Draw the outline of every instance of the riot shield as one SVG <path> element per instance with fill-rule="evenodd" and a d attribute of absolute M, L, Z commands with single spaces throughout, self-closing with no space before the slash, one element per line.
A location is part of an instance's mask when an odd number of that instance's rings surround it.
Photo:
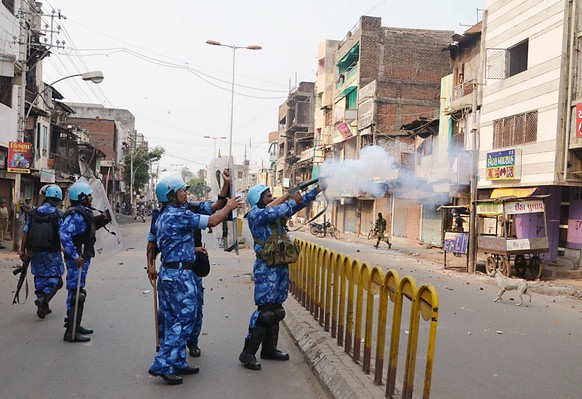
<path fill-rule="evenodd" d="M 114 213 L 110 205 L 103 185 L 99 179 L 92 177 L 87 178 L 81 177 L 78 181 L 87 183 L 92 189 L 92 207 L 99 210 L 110 214 L 112 220 L 104 227 L 96 231 L 96 239 L 95 250 L 96 258 L 100 260 L 105 260 L 119 253 L 123 248 L 123 243 L 118 224 L 115 219 Z"/>
<path fill-rule="evenodd" d="M 212 198 L 216 199 L 221 189 L 223 183 L 222 172 L 224 169 L 228 168 L 230 172 L 230 198 L 234 198 L 236 191 L 235 173 L 232 157 L 215 158 L 210 164 L 208 170 L 208 177 L 210 185 Z M 213 234 L 215 238 L 215 247 L 222 248 L 228 252 L 234 251 L 238 256 L 238 236 L 237 211 L 235 210 L 227 218 L 220 227 L 213 229 Z"/>

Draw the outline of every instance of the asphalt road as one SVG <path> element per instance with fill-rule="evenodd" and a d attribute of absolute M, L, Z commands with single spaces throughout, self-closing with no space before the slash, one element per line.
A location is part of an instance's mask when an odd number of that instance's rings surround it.
<path fill-rule="evenodd" d="M 89 272 L 87 287 L 88 294 L 83 321 L 83 326 L 95 329 L 91 342 L 84 344 L 63 342 L 63 320 L 65 312 L 65 290 L 60 291 L 51 304 L 53 312 L 41 321 L 36 315 L 33 294 L 24 305 L 11 305 L 16 279 L 11 272 L 16 260 L 3 256 L 0 263 L 0 399 L 19 398 L 193 398 L 326 398 L 326 394 L 285 329 L 281 329 L 279 347 L 290 352 L 291 358 L 289 362 L 262 361 L 264 370 L 258 372 L 245 369 L 238 361 L 250 315 L 254 309 L 250 276 L 253 258 L 250 249 L 242 250 L 240 258 L 217 250 L 211 250 L 212 271 L 205 281 L 206 292 L 205 317 L 201 341 L 202 357 L 195 359 L 189 358 L 190 365 L 199 365 L 201 372 L 197 375 L 184 377 L 184 384 L 177 386 L 167 386 L 161 379 L 148 376 L 147 371 L 153 359 L 155 343 L 153 313 L 153 292 L 145 273 L 145 239 L 149 222 L 121 225 L 126 250 L 108 261 L 94 261 Z"/>
<path fill-rule="evenodd" d="M 509 399 L 560 398 L 578 399 L 582 397 L 582 390 L 580 360 L 582 356 L 582 301 L 567 298 L 534 294 L 532 302 L 520 307 L 516 306 L 517 297 L 514 291 L 505 293 L 503 302 L 493 302 L 498 290 L 489 277 L 444 270 L 441 264 L 400 252 L 397 246 L 375 250 L 371 243 L 349 242 L 345 240 L 317 239 L 308 233 L 296 232 L 295 236 L 318 243 L 332 249 L 381 266 L 385 269 L 396 269 L 401 276 L 411 274 L 419 284 L 430 283 L 436 286 L 439 294 L 439 320 L 431 395 L 432 399 L 468 398 L 473 399 L 505 398 Z M 421 392 L 426 350 L 426 326 L 421 330 L 415 382 L 417 394 Z M 401 346 L 407 342 L 408 323 L 403 320 L 401 335 Z M 401 353 L 399 363 L 400 378 L 404 367 L 404 359 Z"/>

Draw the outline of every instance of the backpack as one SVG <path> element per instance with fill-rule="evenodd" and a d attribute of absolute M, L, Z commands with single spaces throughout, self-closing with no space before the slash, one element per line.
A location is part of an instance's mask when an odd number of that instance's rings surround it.
<path fill-rule="evenodd" d="M 263 251 L 260 253 L 260 257 L 268 266 L 285 265 L 294 263 L 298 260 L 300 252 L 299 246 L 292 240 L 289 237 L 282 227 L 281 220 L 279 218 L 271 227 L 272 233 L 265 242 L 255 238 L 255 242 L 263 247 Z"/>
<path fill-rule="evenodd" d="M 29 212 L 30 222 L 27 235 L 26 248 L 34 252 L 56 252 L 60 251 L 59 224 L 59 220 L 63 215 L 62 211 L 58 210 L 49 214 L 41 213 L 36 209 L 34 209 Z"/>

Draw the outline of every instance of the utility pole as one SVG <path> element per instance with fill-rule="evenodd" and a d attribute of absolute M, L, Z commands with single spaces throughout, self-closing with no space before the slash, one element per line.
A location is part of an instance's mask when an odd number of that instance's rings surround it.
<path fill-rule="evenodd" d="M 473 84 L 472 103 L 471 134 L 471 163 L 470 186 L 470 212 L 469 235 L 468 261 L 467 268 L 468 273 L 475 273 L 476 269 L 477 241 L 476 222 L 476 208 L 475 201 L 477 197 L 478 169 L 478 163 L 477 132 L 478 128 L 477 123 L 477 95 L 478 87 L 477 76 L 476 74 Z"/>
<path fill-rule="evenodd" d="M 23 0 L 19 14 L 19 23 L 20 27 L 19 40 L 19 53 L 18 60 L 21 69 L 20 82 L 18 93 L 18 114 L 17 137 L 17 141 L 21 142 L 24 141 L 25 114 L 26 90 L 27 58 L 28 58 L 29 22 L 28 18 L 29 12 L 29 3 Z M 13 215 L 12 230 L 13 244 L 12 251 L 18 251 L 17 228 L 16 218 L 20 201 L 21 183 L 21 174 L 16 172 L 15 177 L 13 200 Z"/>

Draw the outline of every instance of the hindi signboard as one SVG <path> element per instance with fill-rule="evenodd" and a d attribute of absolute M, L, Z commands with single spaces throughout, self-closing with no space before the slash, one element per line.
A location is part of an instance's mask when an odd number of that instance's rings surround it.
<path fill-rule="evenodd" d="M 9 142 L 8 155 L 8 159 L 7 172 L 14 173 L 30 174 L 30 164 L 32 145 L 31 143 L 21 142 Z"/>
<path fill-rule="evenodd" d="M 521 167 L 519 154 L 520 155 L 519 151 L 515 149 L 509 150 L 487 153 L 486 162 L 486 180 L 490 181 L 509 180 L 517 180 L 521 178 Z"/>

